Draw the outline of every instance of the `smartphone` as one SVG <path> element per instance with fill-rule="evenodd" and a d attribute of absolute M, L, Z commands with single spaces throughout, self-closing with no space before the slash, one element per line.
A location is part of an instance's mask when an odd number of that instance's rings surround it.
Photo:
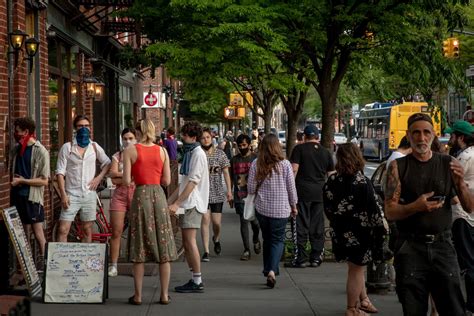
<path fill-rule="evenodd" d="M 230 208 L 234 208 L 234 201 L 232 200 L 230 200 L 229 203 Z"/>
<path fill-rule="evenodd" d="M 440 202 L 444 202 L 445 198 L 445 196 L 434 196 L 430 197 L 426 200 L 431 201 Z"/>

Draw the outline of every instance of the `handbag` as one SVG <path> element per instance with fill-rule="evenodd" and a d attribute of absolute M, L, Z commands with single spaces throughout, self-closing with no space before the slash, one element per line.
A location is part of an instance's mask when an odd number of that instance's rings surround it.
<path fill-rule="evenodd" d="M 243 216 L 245 220 L 249 221 L 253 221 L 255 218 L 255 194 L 248 194 L 246 198 L 244 198 L 244 209 Z"/>
<path fill-rule="evenodd" d="M 246 198 L 243 199 L 245 204 L 244 205 L 244 209 L 243 216 L 245 220 L 249 221 L 253 221 L 255 218 L 255 198 L 257 193 L 260 186 L 260 184 L 257 184 L 257 186 L 255 194 L 248 194 Z"/>

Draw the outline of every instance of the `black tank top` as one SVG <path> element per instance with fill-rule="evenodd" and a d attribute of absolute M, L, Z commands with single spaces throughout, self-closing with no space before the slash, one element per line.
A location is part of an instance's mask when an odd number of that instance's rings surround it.
<path fill-rule="evenodd" d="M 406 205 L 412 203 L 421 195 L 433 191 L 435 196 L 441 195 L 446 197 L 442 208 L 429 212 L 421 212 L 417 213 L 397 222 L 397 226 L 400 232 L 405 233 L 430 234 L 436 234 L 442 232 L 451 228 L 452 221 L 451 202 L 451 198 L 456 196 L 454 183 L 451 176 L 450 166 L 451 156 L 440 154 L 433 152 L 432 158 L 428 161 L 422 162 L 410 155 L 397 159 L 398 171 L 401 184 L 401 191 L 400 204 Z"/>

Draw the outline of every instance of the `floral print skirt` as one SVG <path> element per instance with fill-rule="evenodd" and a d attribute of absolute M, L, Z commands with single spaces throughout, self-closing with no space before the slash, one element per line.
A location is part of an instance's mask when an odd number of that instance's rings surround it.
<path fill-rule="evenodd" d="M 130 236 L 129 247 L 130 261 L 136 263 L 152 262 L 163 263 L 176 260 L 177 256 L 172 226 L 166 198 L 163 190 L 160 185 L 141 185 L 136 187 L 133 198 L 130 214 Z"/>

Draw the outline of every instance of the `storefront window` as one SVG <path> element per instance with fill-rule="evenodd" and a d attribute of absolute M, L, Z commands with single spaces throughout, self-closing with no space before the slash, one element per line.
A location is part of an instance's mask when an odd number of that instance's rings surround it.
<path fill-rule="evenodd" d="M 56 167 L 57 158 L 59 150 L 60 143 L 60 139 L 59 130 L 60 126 L 58 90 L 58 82 L 57 78 L 50 77 L 48 83 L 49 92 L 48 96 L 49 114 L 50 138 L 51 147 L 50 148 L 51 166 L 51 170 L 54 171 Z"/>
<path fill-rule="evenodd" d="M 124 85 L 120 85 L 120 89 L 119 93 L 120 101 L 119 113 L 120 117 L 120 131 L 127 127 L 133 127 L 133 113 L 132 92 L 132 88 Z"/>

